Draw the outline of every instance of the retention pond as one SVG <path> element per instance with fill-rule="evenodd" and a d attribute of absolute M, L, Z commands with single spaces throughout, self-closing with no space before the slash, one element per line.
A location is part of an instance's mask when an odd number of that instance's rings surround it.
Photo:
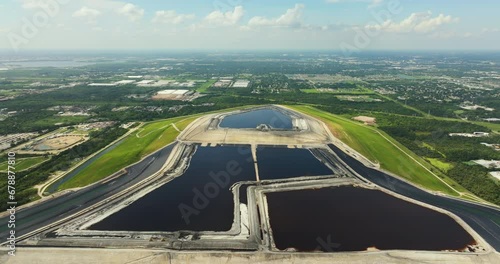
<path fill-rule="evenodd" d="M 257 158 L 259 166 L 259 175 L 261 180 L 269 180 L 284 179 L 303 176 L 316 176 L 331 175 L 334 173 L 330 169 L 312 154 L 310 150 L 306 149 L 291 149 L 284 147 L 257 147 Z"/>
<path fill-rule="evenodd" d="M 273 129 L 284 130 L 291 130 L 293 127 L 291 118 L 285 114 L 277 110 L 273 109 L 269 109 L 259 109 L 231 115 L 224 117 L 219 126 L 223 128 L 246 129 L 254 129 L 261 125 L 266 125 Z"/>
<path fill-rule="evenodd" d="M 151 192 L 124 208 L 90 227 L 91 230 L 121 231 L 164 231 L 171 232 L 184 230 L 195 231 L 229 231 L 232 227 L 234 216 L 234 203 L 233 194 L 230 188 L 234 183 L 242 181 L 255 181 L 256 177 L 250 147 L 227 146 L 219 147 L 198 147 L 185 173 Z"/>
<path fill-rule="evenodd" d="M 380 191 L 349 186 L 340 187 L 269 193 L 267 195 L 270 222 L 276 247 L 280 250 L 294 248 L 300 251 L 363 251 L 373 247 L 382 250 L 428 250 L 432 251 L 455 250 L 463 250 L 468 246 L 476 243 L 472 236 L 450 216 L 400 199 Z"/>

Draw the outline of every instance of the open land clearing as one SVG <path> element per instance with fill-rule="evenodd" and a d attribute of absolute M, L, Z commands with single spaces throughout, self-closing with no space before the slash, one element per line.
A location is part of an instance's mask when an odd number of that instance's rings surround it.
<path fill-rule="evenodd" d="M 195 93 L 189 90 L 162 90 L 164 91 L 159 91 L 156 95 L 151 98 L 154 100 L 185 100 Z"/>
<path fill-rule="evenodd" d="M 50 133 L 41 135 L 36 138 L 31 139 L 26 142 L 12 148 L 10 151 L 13 151 L 19 154 L 36 155 L 41 155 L 45 154 L 56 155 L 64 151 L 74 147 L 85 142 L 90 139 L 89 135 L 89 131 L 84 131 L 68 127 L 62 127 Z"/>
<path fill-rule="evenodd" d="M 86 135 L 57 135 L 53 137 L 40 142 L 32 148 L 36 151 L 44 151 L 61 150 L 69 148 L 78 143 L 83 143 L 86 139 Z"/>

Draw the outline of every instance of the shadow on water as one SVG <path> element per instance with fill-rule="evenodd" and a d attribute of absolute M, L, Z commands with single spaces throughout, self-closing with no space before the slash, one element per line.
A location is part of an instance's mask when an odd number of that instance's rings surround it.
<path fill-rule="evenodd" d="M 234 183 L 242 181 L 255 181 L 255 172 L 250 149 L 249 147 L 218 147 L 198 147 L 185 173 L 144 196 L 128 206 L 90 227 L 91 230 L 123 231 L 179 231 L 183 230 L 198 231 L 229 231 L 233 223 L 234 213 L 234 207 L 233 194 L 230 188 Z"/>
<path fill-rule="evenodd" d="M 260 109 L 227 116 L 223 118 L 222 122 L 220 123 L 220 127 L 224 128 L 245 129 L 252 129 L 256 128 L 260 125 L 264 124 L 274 129 L 291 130 L 293 127 L 292 123 L 292 119 L 288 116 L 279 111 L 272 109 Z"/>
<path fill-rule="evenodd" d="M 281 250 L 289 248 L 295 248 L 301 251 L 363 251 L 371 247 L 383 250 L 399 249 L 416 250 L 462 250 L 468 245 L 475 244 L 473 237 L 451 217 L 441 213 L 397 198 L 380 191 L 358 188 L 351 186 L 341 186 L 341 187 L 273 193 L 267 193 L 270 221 L 276 246 Z"/>

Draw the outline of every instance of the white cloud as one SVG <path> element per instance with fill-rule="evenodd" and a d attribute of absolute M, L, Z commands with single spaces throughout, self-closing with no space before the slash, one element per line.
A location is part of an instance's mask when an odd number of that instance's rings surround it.
<path fill-rule="evenodd" d="M 101 15 L 101 12 L 98 10 L 89 8 L 85 6 L 80 9 L 74 12 L 72 16 L 78 18 L 83 18 L 88 20 L 89 21 L 95 21 L 96 18 Z"/>
<path fill-rule="evenodd" d="M 122 15 L 128 18 L 130 21 L 135 22 L 141 20 L 144 15 L 144 9 L 141 8 L 133 4 L 129 3 L 128 3 L 124 5 L 119 9 L 117 10 L 118 14 Z"/>
<path fill-rule="evenodd" d="M 483 33 L 496 33 L 500 32 L 500 29 L 496 28 L 484 28 L 480 31 Z"/>
<path fill-rule="evenodd" d="M 481 34 L 492 34 L 500 32 L 500 29 L 496 28 L 484 28 L 481 30 Z"/>
<path fill-rule="evenodd" d="M 44 1 L 38 0 L 18 0 L 21 2 L 22 8 L 27 9 L 32 9 L 41 8 L 47 5 L 46 4 Z"/>
<path fill-rule="evenodd" d="M 455 38 L 459 39 L 476 38 L 485 37 L 492 35 L 500 33 L 500 29 L 494 28 L 484 28 L 480 31 L 473 32 L 468 32 L 446 31 L 436 31 L 429 36 L 435 39 L 451 39 Z"/>
<path fill-rule="evenodd" d="M 369 6 L 367 7 L 370 8 L 374 8 L 384 3 L 384 0 L 372 0 Z"/>
<path fill-rule="evenodd" d="M 155 16 L 152 21 L 152 22 L 157 23 L 178 24 L 180 24 L 186 21 L 191 20 L 195 18 L 195 15 L 191 14 L 177 14 L 176 11 L 172 10 L 161 10 L 156 12 Z"/>
<path fill-rule="evenodd" d="M 478 37 L 476 36 L 470 32 L 460 33 L 461 32 L 452 31 L 448 31 L 446 32 L 436 32 L 430 35 L 431 38 L 438 39 L 446 39 L 459 38 L 463 39 L 465 38 Z"/>
<path fill-rule="evenodd" d="M 336 4 L 341 3 L 369 3 L 368 7 L 370 8 L 375 7 L 383 3 L 385 1 L 383 0 L 324 0 L 328 3 Z"/>
<path fill-rule="evenodd" d="M 27 9 L 39 9 L 44 8 L 53 9 L 67 4 L 74 1 L 64 0 L 11 0 L 14 1 L 20 2 L 22 8 Z M 0 7 L 2 7 L 1 4 Z"/>
<path fill-rule="evenodd" d="M 214 11 L 207 15 L 204 20 L 207 24 L 214 25 L 225 25 L 225 26 L 238 24 L 237 23 L 243 18 L 244 14 L 244 10 L 242 6 L 237 6 L 233 9 L 235 10 L 229 11 L 224 13 L 220 11 Z"/>
<path fill-rule="evenodd" d="M 435 17 L 432 17 L 432 13 L 429 10 L 428 12 L 412 13 L 410 16 L 399 22 L 396 22 L 391 20 L 387 20 L 381 24 L 370 24 L 365 26 L 365 29 L 370 30 L 377 30 L 396 33 L 407 33 L 411 32 L 424 33 L 428 33 L 436 30 L 443 25 L 447 24 L 456 23 L 460 20 L 456 18 L 449 15 L 448 16 L 441 14 Z"/>
<path fill-rule="evenodd" d="M 455 23 L 459 22 L 459 19 L 451 16 L 450 15 L 446 16 L 443 14 L 438 15 L 437 17 L 431 18 L 430 19 L 431 14 L 429 11 L 429 18 L 425 19 L 415 26 L 415 30 L 416 32 L 425 33 L 436 30 L 436 29 L 442 25 L 446 24 Z"/>
<path fill-rule="evenodd" d="M 301 4 L 296 4 L 294 8 L 288 9 L 284 14 L 279 17 L 275 18 L 267 18 L 258 16 L 251 18 L 247 25 L 250 27 L 288 27 L 297 28 L 302 26 L 303 24 L 302 18 L 303 10 L 305 6 Z"/>

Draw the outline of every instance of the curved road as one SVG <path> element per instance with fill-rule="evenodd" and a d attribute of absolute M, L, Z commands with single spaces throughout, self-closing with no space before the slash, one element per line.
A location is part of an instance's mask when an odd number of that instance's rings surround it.
<path fill-rule="evenodd" d="M 170 144 L 136 164 L 126 168 L 126 173 L 114 179 L 103 184 L 98 184 L 81 189 L 77 191 L 68 193 L 53 199 L 51 199 L 31 207 L 25 208 L 16 212 L 16 238 L 24 235 L 55 222 L 76 213 L 97 203 L 147 178 L 160 170 L 167 160 L 172 150 L 176 144 Z M 0 218 L 0 243 L 6 242 L 9 230 L 7 226 L 8 217 Z"/>

